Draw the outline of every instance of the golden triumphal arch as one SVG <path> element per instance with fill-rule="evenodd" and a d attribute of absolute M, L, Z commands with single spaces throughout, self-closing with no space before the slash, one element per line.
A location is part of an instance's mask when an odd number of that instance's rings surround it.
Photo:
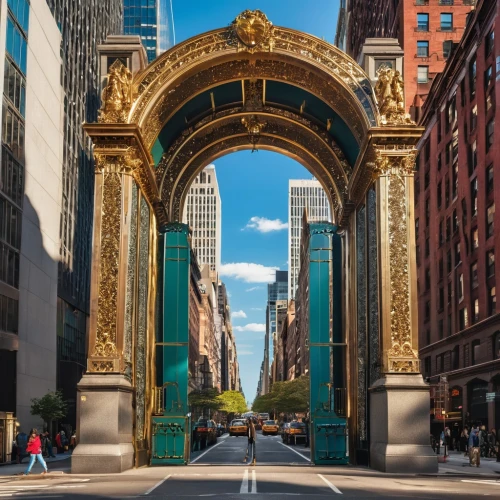
<path fill-rule="evenodd" d="M 335 230 L 342 243 L 342 342 L 334 344 L 327 323 L 324 346 L 346 345 L 347 401 L 345 434 L 351 462 L 369 460 L 371 467 L 387 471 L 436 471 L 437 464 L 428 447 L 429 392 L 421 377 L 418 356 L 416 267 L 414 242 L 413 177 L 417 143 L 423 131 L 405 116 L 402 79 L 398 72 L 387 67 L 379 69 L 377 84 L 347 55 L 321 39 L 272 24 L 261 11 L 245 11 L 228 27 L 205 33 L 179 44 L 146 66 L 144 52 L 137 37 L 111 37 L 99 48 L 103 81 L 102 106 L 98 122 L 84 125 L 95 146 L 95 203 L 88 368 L 78 387 L 79 443 L 72 458 L 74 472 L 117 471 L 150 463 L 181 463 L 189 460 L 188 451 L 178 451 L 189 438 L 186 402 L 187 390 L 178 376 L 187 355 L 186 341 L 189 229 L 181 223 L 184 201 L 192 179 L 212 160 L 234 151 L 257 148 L 279 152 L 300 161 L 322 184 L 331 202 Z M 165 436 L 164 451 L 155 450 L 155 438 Z M 317 425 L 330 436 L 337 424 Z"/>

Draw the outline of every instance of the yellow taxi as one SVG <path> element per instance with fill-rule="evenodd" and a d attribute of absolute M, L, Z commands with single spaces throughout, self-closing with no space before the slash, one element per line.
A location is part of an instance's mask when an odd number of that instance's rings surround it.
<path fill-rule="evenodd" d="M 279 427 L 277 423 L 273 420 L 268 420 L 263 422 L 262 427 L 262 434 L 265 435 L 272 434 L 277 435 L 279 430 Z"/>
<path fill-rule="evenodd" d="M 232 436 L 246 436 L 247 434 L 247 425 L 245 421 L 240 419 L 237 419 L 232 421 L 229 428 L 229 435 Z"/>

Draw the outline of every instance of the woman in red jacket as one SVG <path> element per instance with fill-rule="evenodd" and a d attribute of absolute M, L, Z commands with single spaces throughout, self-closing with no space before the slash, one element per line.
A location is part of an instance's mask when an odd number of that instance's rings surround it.
<path fill-rule="evenodd" d="M 37 458 L 44 468 L 43 474 L 47 473 L 47 466 L 43 458 L 42 453 L 42 448 L 41 441 L 36 429 L 31 429 L 30 435 L 26 451 L 31 454 L 30 459 L 29 465 L 24 474 L 25 475 L 29 474 Z"/>

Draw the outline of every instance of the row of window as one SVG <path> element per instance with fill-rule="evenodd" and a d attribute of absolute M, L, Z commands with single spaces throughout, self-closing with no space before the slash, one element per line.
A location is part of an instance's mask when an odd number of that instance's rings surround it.
<path fill-rule="evenodd" d="M 440 25 L 438 29 L 440 31 L 453 31 L 453 13 L 440 13 Z M 417 13 L 417 31 L 422 31 L 426 32 L 430 30 L 429 15 L 428 13 Z"/>
<path fill-rule="evenodd" d="M 417 57 L 427 58 L 430 54 L 429 47 L 430 42 L 425 40 L 420 40 L 422 41 L 417 41 Z M 444 40 L 442 47 L 443 52 L 443 56 L 446 60 L 449 57 L 453 48 L 453 40 Z M 422 66 L 427 68 L 427 66 Z M 428 69 L 427 72 L 428 75 Z M 423 78 L 423 73 L 422 76 Z"/>
<path fill-rule="evenodd" d="M 0 190 L 18 206 L 22 207 L 23 203 L 24 183 L 24 169 L 22 165 L 16 161 L 10 151 L 4 146 L 2 146 L 2 151 L 0 175 Z"/>
<path fill-rule="evenodd" d="M 23 117 L 25 116 L 26 94 L 26 79 L 12 61 L 7 57 L 5 58 L 4 73 L 4 96 L 8 98 L 10 102 L 20 113 Z"/>
<path fill-rule="evenodd" d="M 24 121 L 12 110 L 11 110 L 8 105 L 4 100 L 2 111 L 2 142 L 9 148 L 13 155 L 19 162 L 24 163 L 25 155 L 24 143 L 25 131 Z"/>
<path fill-rule="evenodd" d="M 18 301 L 4 295 L 0 295 L 0 331 L 17 334 L 18 332 Z M 0 258 L 1 260 L 1 253 Z"/>

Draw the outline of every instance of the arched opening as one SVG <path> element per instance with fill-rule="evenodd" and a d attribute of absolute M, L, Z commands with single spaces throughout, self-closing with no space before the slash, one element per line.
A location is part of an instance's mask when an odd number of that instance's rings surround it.
<path fill-rule="evenodd" d="M 333 46 L 308 35 L 272 25 L 261 11 L 245 11 L 229 27 L 202 34 L 173 48 L 146 67 L 139 64 L 140 55 L 125 44 L 102 49 L 103 70 L 107 70 L 99 123 L 85 126 L 94 143 L 96 166 L 96 193 L 92 303 L 88 364 L 89 372 L 78 386 L 84 401 L 94 401 L 91 395 L 108 391 L 109 407 L 99 409 L 100 414 L 126 422 L 114 438 L 114 466 L 117 470 L 149 463 L 184 463 L 189 460 L 190 415 L 187 409 L 191 248 L 189 227 L 182 223 L 183 211 L 192 181 L 207 164 L 231 152 L 255 148 L 283 153 L 307 167 L 325 188 L 335 224 L 305 223 L 302 240 L 308 276 L 304 302 L 309 354 L 311 459 L 316 464 L 363 462 L 384 471 L 435 471 L 436 464 L 428 445 L 428 387 L 422 379 L 418 357 L 413 198 L 413 168 L 421 130 L 404 115 L 402 85 L 399 73 L 385 69 L 374 91 L 370 79 L 357 64 Z M 97 411 L 95 403 L 80 404 L 82 442 L 89 443 L 73 456 L 73 470 L 88 470 L 99 465 L 100 457 L 93 452 L 90 409 Z M 349 385 L 347 410 L 340 415 L 335 383 L 341 378 L 335 369 L 340 358 L 346 361 Z M 396 430 L 410 420 L 415 424 L 408 443 L 401 443 Z M 251 34 L 243 28 L 250 21 L 261 27 Z"/>

